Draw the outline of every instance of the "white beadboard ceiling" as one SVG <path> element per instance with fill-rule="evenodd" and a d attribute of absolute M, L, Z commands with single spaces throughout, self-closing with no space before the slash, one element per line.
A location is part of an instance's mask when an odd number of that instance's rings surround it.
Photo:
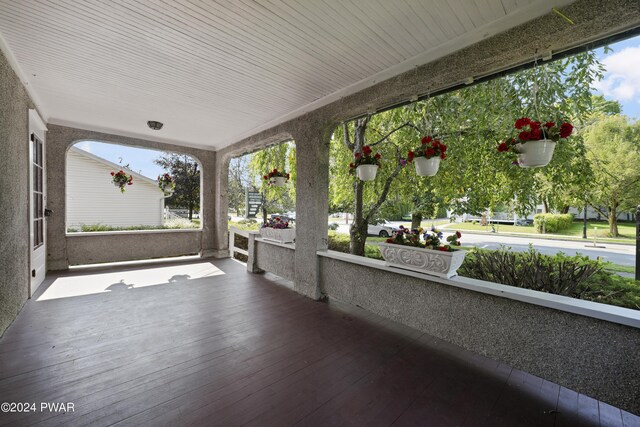
<path fill-rule="evenodd" d="M 49 123 L 164 141 L 187 146 L 218 149 L 267 128 L 471 44 L 572 2 L 563 0 L 241 0 L 0 0 L 0 44 Z M 161 131 L 151 131 L 146 125 L 147 120 L 159 120 L 166 125 Z"/>

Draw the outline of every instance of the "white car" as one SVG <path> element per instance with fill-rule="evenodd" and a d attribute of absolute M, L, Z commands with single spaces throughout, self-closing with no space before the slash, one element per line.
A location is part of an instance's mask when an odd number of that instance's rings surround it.
<path fill-rule="evenodd" d="M 367 230 L 368 235 L 373 235 L 383 237 L 390 237 L 397 228 L 387 221 L 383 219 L 383 221 L 376 224 L 369 224 L 368 227 L 368 232 Z"/>

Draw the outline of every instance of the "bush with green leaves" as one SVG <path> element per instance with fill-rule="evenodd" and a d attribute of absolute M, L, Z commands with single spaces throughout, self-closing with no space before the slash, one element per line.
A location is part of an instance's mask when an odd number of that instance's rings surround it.
<path fill-rule="evenodd" d="M 345 234 L 340 234 L 333 231 L 330 231 L 328 235 L 328 249 L 339 252 L 349 253 L 350 240 L 349 235 Z M 369 258 L 378 259 L 383 259 L 383 258 L 377 245 L 365 244 L 365 257 Z"/>
<path fill-rule="evenodd" d="M 586 256 L 577 255 L 571 257 L 559 252 L 554 256 L 543 255 L 531 248 L 526 252 L 514 252 L 504 247 L 498 250 L 491 251 L 474 248 L 468 252 L 464 262 L 458 272 L 462 276 L 528 289 L 572 297 L 580 298 L 585 291 L 585 285 L 589 278 L 603 269 L 604 265 L 601 261 L 591 259 Z"/>
<path fill-rule="evenodd" d="M 534 215 L 534 226 L 539 233 L 553 233 L 570 228 L 573 222 L 574 216 L 571 214 L 560 214 L 542 213 Z"/>

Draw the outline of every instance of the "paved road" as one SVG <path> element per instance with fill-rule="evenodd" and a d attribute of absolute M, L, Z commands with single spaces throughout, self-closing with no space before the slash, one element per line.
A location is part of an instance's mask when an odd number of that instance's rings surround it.
<path fill-rule="evenodd" d="M 527 251 L 530 244 L 541 253 L 551 255 L 561 252 L 571 256 L 577 253 L 588 256 L 593 259 L 600 258 L 620 265 L 635 266 L 635 246 L 605 243 L 599 243 L 599 246 L 605 246 L 605 248 L 598 248 L 588 247 L 587 243 L 592 245 L 592 241 L 571 241 L 540 239 L 529 237 L 516 237 L 503 235 L 499 233 L 473 234 L 462 231 L 463 235 L 461 241 L 463 245 L 491 249 L 497 249 L 502 245 L 508 246 L 515 251 Z M 348 225 L 340 224 L 338 232 L 349 233 Z M 393 222 L 396 226 L 401 224 L 408 225 L 408 222 Z M 445 228 L 443 232 L 448 236 L 449 231 Z"/>

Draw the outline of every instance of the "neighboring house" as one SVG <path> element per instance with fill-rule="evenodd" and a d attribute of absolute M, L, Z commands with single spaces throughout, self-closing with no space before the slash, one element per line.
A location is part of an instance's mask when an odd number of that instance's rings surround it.
<path fill-rule="evenodd" d="M 101 224 L 117 227 L 125 227 L 142 225 L 149 226 L 161 226 L 163 223 L 164 195 L 157 185 L 157 181 L 128 170 L 126 172 L 133 175 L 133 185 L 127 186 L 125 192 L 121 193 L 119 188 L 114 186 L 110 173 L 119 171 L 123 167 L 75 147 L 71 147 L 67 153 L 66 186 L 66 198 L 67 202 L 66 221 L 67 228 L 79 228 L 82 224 L 89 225 Z"/>

